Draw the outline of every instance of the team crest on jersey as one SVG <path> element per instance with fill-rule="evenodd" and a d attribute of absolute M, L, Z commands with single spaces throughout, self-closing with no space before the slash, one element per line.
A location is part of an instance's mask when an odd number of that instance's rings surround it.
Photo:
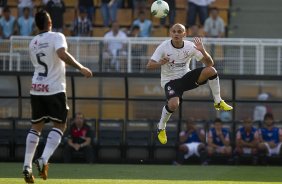
<path fill-rule="evenodd" d="M 169 90 L 168 92 L 170 96 L 175 94 L 175 91 L 173 90 Z"/>

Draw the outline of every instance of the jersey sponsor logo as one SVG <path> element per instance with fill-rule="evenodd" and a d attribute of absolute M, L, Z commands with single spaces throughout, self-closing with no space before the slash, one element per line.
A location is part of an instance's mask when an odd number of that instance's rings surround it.
<path fill-rule="evenodd" d="M 185 68 L 186 66 L 186 62 L 179 63 L 175 63 L 174 59 L 173 61 L 169 63 L 169 67 L 170 69 L 179 68 Z"/>
<path fill-rule="evenodd" d="M 32 84 L 31 88 L 33 91 L 44 92 L 49 92 L 49 85 L 47 84 Z"/>

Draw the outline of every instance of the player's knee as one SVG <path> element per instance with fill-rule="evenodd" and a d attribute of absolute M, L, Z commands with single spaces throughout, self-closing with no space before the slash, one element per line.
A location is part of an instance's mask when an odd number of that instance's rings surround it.
<path fill-rule="evenodd" d="M 169 109 L 172 111 L 178 110 L 177 109 L 179 105 L 179 102 L 177 101 L 170 101 L 168 104 Z"/>
<path fill-rule="evenodd" d="M 210 66 L 205 68 L 207 75 L 211 77 L 212 76 L 216 75 L 217 73 L 217 71 L 214 67 Z"/>

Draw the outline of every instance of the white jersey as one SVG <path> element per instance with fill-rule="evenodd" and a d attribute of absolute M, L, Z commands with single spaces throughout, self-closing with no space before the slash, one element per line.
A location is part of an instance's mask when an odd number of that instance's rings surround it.
<path fill-rule="evenodd" d="M 35 69 L 34 74 L 32 80 L 32 84 L 30 94 L 35 95 L 51 95 L 62 92 L 66 92 L 65 66 L 65 62 L 60 59 L 57 54 L 56 51 L 61 48 L 67 48 L 67 44 L 65 36 L 63 34 L 54 32 L 44 32 L 34 37 L 31 41 L 29 45 L 30 58 Z"/>
<path fill-rule="evenodd" d="M 194 43 L 190 41 L 184 41 L 184 46 L 181 48 L 176 48 L 172 45 L 171 40 L 166 40 L 158 46 L 151 58 L 151 60 L 153 60 L 157 62 L 159 62 L 161 58 L 165 57 L 169 57 L 169 62 L 161 66 L 161 85 L 164 89 L 165 84 L 171 80 L 177 79 L 182 77 L 183 76 L 189 71 L 190 71 L 189 65 L 192 58 L 195 57 L 197 61 L 200 61 L 203 57 L 202 53 L 194 48 Z"/>

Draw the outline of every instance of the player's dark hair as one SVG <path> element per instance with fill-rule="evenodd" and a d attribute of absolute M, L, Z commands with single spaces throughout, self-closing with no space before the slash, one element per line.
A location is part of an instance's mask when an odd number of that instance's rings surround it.
<path fill-rule="evenodd" d="M 48 24 L 49 18 L 50 17 L 47 11 L 45 10 L 41 10 L 37 12 L 35 16 L 35 20 L 36 26 L 37 26 L 39 30 L 43 30 L 46 29 Z"/>
<path fill-rule="evenodd" d="M 216 118 L 214 121 L 214 123 L 222 123 L 222 120 L 220 118 Z"/>
<path fill-rule="evenodd" d="M 268 118 L 273 120 L 274 118 L 272 113 L 266 113 L 264 117 L 264 120 L 268 119 Z"/>

